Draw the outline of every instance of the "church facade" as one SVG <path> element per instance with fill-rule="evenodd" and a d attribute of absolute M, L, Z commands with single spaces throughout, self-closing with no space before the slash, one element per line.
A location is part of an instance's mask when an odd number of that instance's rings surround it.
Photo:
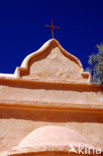
<path fill-rule="evenodd" d="M 51 39 L 44 44 L 39 50 L 27 56 L 23 61 L 20 67 L 17 67 L 14 74 L 0 74 L 0 156 L 54 156 L 59 155 L 63 156 L 72 155 L 102 155 L 103 147 L 103 91 L 100 85 L 92 84 L 90 82 L 90 73 L 84 71 L 81 63 L 78 58 L 77 58 L 62 48 L 58 41 L 54 39 Z"/>

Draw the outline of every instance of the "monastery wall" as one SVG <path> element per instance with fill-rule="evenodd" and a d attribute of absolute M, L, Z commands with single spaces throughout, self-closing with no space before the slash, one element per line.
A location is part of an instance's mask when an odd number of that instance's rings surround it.
<path fill-rule="evenodd" d="M 96 104 L 103 104 L 103 94 L 101 88 L 97 85 L 78 84 L 68 83 L 55 83 L 37 82 L 21 80 L 17 79 L 19 80 L 0 79 L 0 98 L 1 102 L 3 100 L 10 102 L 8 101 L 14 101 L 14 103 L 18 102 L 19 103 L 25 101 L 26 103 L 29 102 L 29 104 L 36 101 L 39 102 L 38 105 L 43 102 L 48 102 L 46 103 L 52 102 L 52 106 L 54 102 L 55 107 L 57 104 L 55 103 L 63 103 L 63 107 L 68 106 L 68 104 L 80 104 L 85 106 L 86 104 L 89 105 L 89 104 L 94 106 L 94 108 Z"/>
<path fill-rule="evenodd" d="M 49 125 L 53 126 L 54 125 L 63 126 L 73 130 L 83 136 L 87 139 L 89 143 L 95 147 L 101 147 L 103 151 L 103 91 L 99 85 L 94 84 L 90 84 L 90 74 L 83 71 L 82 65 L 78 59 L 74 56 L 64 50 L 54 38 L 45 44 L 40 50 L 27 56 L 22 63 L 21 67 L 17 67 L 14 74 L 0 74 L 0 152 L 10 150 L 16 146 L 18 146 L 23 139 L 30 133 L 40 127 Z M 49 152 L 45 151 L 42 155 L 47 153 L 49 156 Z M 54 151 L 54 155 L 60 155 Z M 61 154 L 65 156 L 65 152 Z M 27 155 L 32 156 L 32 154 Z"/>
<path fill-rule="evenodd" d="M 58 125 L 67 127 L 72 129 L 76 131 L 80 134 L 88 139 L 92 145 L 102 147 L 103 145 L 103 119 L 103 112 L 83 110 L 70 109 L 58 109 L 50 108 L 52 109 L 44 108 L 27 108 L 23 107 L 7 106 L 0 106 L 0 149 L 1 151 L 10 149 L 19 144 L 24 137 L 37 128 L 48 125 Z"/>

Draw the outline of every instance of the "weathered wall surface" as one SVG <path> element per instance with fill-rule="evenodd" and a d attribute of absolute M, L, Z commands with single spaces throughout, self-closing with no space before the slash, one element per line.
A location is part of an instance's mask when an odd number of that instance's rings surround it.
<path fill-rule="evenodd" d="M 67 105 L 70 103 L 77 104 L 94 104 L 92 105 L 99 104 L 103 104 L 103 94 L 100 88 L 95 86 L 89 85 L 71 84 L 64 84 L 52 83 L 54 84 L 49 83 L 35 82 L 30 82 L 15 80 L 9 81 L 11 80 L 7 80 L 3 79 L 5 80 L 0 80 L 0 100 L 7 100 L 7 101 L 11 100 L 15 102 L 16 101 L 20 101 L 33 102 L 37 101 L 44 102 L 52 102 L 63 103 Z"/>
<path fill-rule="evenodd" d="M 35 58 L 34 58 L 30 61 L 28 66 L 30 66 L 28 70 L 29 70 L 28 75 L 27 72 L 23 75 L 23 77 L 21 73 L 21 77 L 26 78 L 24 79 L 38 80 L 42 81 L 40 80 L 48 81 L 46 80 L 57 81 L 65 81 L 67 82 L 71 80 L 71 81 L 76 80 L 76 81 L 80 80 L 81 82 L 83 81 L 87 81 L 85 78 L 84 80 L 81 74 L 80 75 L 81 69 L 76 63 L 75 63 L 67 57 L 61 53 L 61 52 L 58 47 L 56 47 L 52 45 L 52 46 L 45 51 L 46 52 L 42 54 Z M 43 68 L 40 68 L 41 67 Z"/>
<path fill-rule="evenodd" d="M 13 147 L 18 145 L 24 137 L 37 128 L 42 126 L 49 125 L 56 125 L 65 126 L 69 128 L 73 129 L 88 139 L 90 143 L 95 146 L 103 147 L 103 117 L 102 102 L 103 104 L 102 97 L 102 90 L 98 86 L 74 84 L 49 83 L 35 82 L 29 81 L 29 82 L 22 80 L 17 80 L 1 79 L 0 82 L 0 139 L 0 150 L 3 151 L 11 149 Z M 100 108 L 100 110 L 96 110 Z"/>
<path fill-rule="evenodd" d="M 103 91 L 99 85 L 90 85 L 90 74 L 85 72 L 84 71 L 82 65 L 78 59 L 74 56 L 64 50 L 55 39 L 49 41 L 38 51 L 27 56 L 22 63 L 21 67 L 17 67 L 14 74 L 0 74 L 0 151 L 4 151 L 9 150 L 16 146 L 21 142 L 24 137 L 37 128 L 47 125 L 58 125 L 67 127 L 72 129 L 76 131 L 88 139 L 89 143 L 95 146 L 103 147 Z"/>
<path fill-rule="evenodd" d="M 88 139 L 90 143 L 91 144 L 95 146 L 103 147 L 103 112 L 96 112 L 98 111 L 93 112 L 89 111 L 85 111 L 81 110 L 82 111 L 66 110 L 52 110 L 45 109 L 25 108 L 9 107 L 5 107 L 1 106 L 0 109 L 0 151 L 3 151 L 8 150 L 19 144 L 24 137 L 37 128 L 48 125 L 58 125 L 67 127 L 72 129 L 76 131 Z"/>

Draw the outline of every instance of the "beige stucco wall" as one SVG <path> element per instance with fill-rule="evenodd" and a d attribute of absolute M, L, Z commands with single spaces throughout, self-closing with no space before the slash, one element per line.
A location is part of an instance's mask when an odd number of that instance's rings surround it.
<path fill-rule="evenodd" d="M 99 85 L 90 84 L 90 74 L 85 72 L 84 71 L 81 63 L 76 57 L 65 51 L 55 39 L 49 41 L 38 51 L 27 56 L 22 63 L 21 67 L 17 67 L 14 74 L 0 74 L 0 152 L 4 151 L 9 150 L 16 146 L 21 142 L 24 137 L 37 128 L 47 125 L 58 125 L 67 127 L 72 129 L 76 131 L 88 139 L 89 143 L 96 147 L 103 147 L 103 91 Z M 66 155 L 63 152 L 62 155 Z"/>
<path fill-rule="evenodd" d="M 0 79 L 0 101 L 4 100 L 9 102 L 10 101 L 14 101 L 15 104 L 15 101 L 20 102 L 26 101 L 27 102 L 33 102 L 37 101 L 42 102 L 52 102 L 52 104 L 55 103 L 64 103 L 64 107 L 66 104 L 66 106 L 71 103 L 75 104 L 79 104 L 83 105 L 87 104 L 87 105 L 91 104 L 95 106 L 97 104 L 103 104 L 103 93 L 100 87 L 95 85 L 86 84 L 82 84 L 64 83 L 52 83 L 46 82 L 48 83 L 43 82 L 39 82 L 27 81 L 20 79 L 15 80 L 4 79 Z"/>
<path fill-rule="evenodd" d="M 72 129 L 76 131 L 88 139 L 90 143 L 91 144 L 95 146 L 103 147 L 103 111 L 102 113 L 96 112 L 83 111 L 65 110 L 52 110 L 44 109 L 25 108 L 5 107 L 1 106 L 0 109 L 0 151 L 8 150 L 15 146 L 17 146 L 25 136 L 37 128 L 42 126 L 49 125 L 58 125 L 67 127 Z"/>

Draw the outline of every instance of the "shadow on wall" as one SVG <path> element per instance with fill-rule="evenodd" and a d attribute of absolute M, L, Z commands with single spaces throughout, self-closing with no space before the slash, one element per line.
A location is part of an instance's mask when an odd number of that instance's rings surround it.
<path fill-rule="evenodd" d="M 103 113 L 101 112 L 92 111 L 91 113 L 91 111 L 77 110 L 79 111 L 75 110 L 57 110 L 45 109 L 29 108 L 21 108 L 13 107 L 9 107 L 5 106 L 7 107 L 0 106 L 0 118 L 7 119 L 13 118 L 16 119 L 20 119 L 36 121 L 53 122 L 79 122 L 83 123 L 84 122 L 88 122 L 103 123 Z"/>
<path fill-rule="evenodd" d="M 65 83 L 64 84 L 57 82 L 56 83 L 54 82 L 55 83 L 43 82 L 38 81 L 34 82 L 36 81 L 32 82 L 34 81 L 29 81 L 29 82 L 28 84 L 28 80 L 22 81 L 24 80 L 17 79 L 19 80 L 11 79 L 13 80 L 7 79 L 0 79 L 0 84 L 6 86 L 16 88 L 32 89 L 38 89 L 53 90 L 59 90 L 72 91 L 85 92 L 83 91 L 88 92 L 94 92 L 103 91 L 100 85 L 96 85 L 90 84 L 91 85 L 85 84 L 78 84 L 80 83 L 74 84 L 76 83 L 72 84 L 74 83 L 69 84 Z"/>

